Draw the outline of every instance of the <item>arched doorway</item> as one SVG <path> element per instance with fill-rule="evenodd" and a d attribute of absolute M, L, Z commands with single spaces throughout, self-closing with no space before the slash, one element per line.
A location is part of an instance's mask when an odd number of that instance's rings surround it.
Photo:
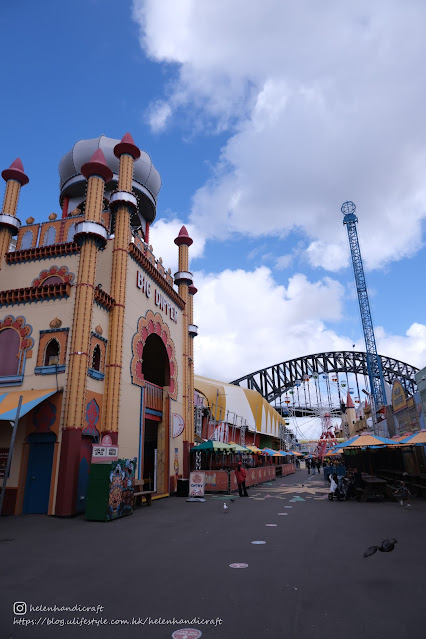
<path fill-rule="evenodd" d="M 170 385 L 170 366 L 169 357 L 163 340 L 157 334 L 153 333 L 147 337 L 143 350 L 142 371 L 146 383 L 145 390 L 145 414 L 143 434 L 143 462 L 142 469 L 145 482 L 145 488 L 149 490 L 157 490 L 160 494 L 168 491 L 168 471 L 166 467 L 168 458 L 168 439 L 165 435 L 165 421 L 163 417 L 163 388 Z"/>
<path fill-rule="evenodd" d="M 29 435 L 27 440 L 30 445 L 27 470 L 23 510 L 23 514 L 47 514 L 48 510 L 50 492 L 54 445 L 56 441 L 56 435 L 52 433 L 34 433 Z"/>

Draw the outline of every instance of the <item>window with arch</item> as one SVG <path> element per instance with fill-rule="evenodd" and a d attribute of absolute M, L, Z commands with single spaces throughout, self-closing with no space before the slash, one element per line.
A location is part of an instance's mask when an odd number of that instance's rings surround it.
<path fill-rule="evenodd" d="M 70 242 L 74 241 L 74 237 L 76 229 L 76 222 L 69 227 L 69 228 L 67 236 L 67 241 Z"/>
<path fill-rule="evenodd" d="M 46 348 L 44 362 L 44 366 L 59 365 L 60 347 L 59 342 L 54 338 L 49 341 Z"/>
<path fill-rule="evenodd" d="M 92 363 L 91 368 L 96 371 L 100 371 L 101 365 L 101 350 L 99 345 L 98 344 L 94 347 L 93 352 Z"/>
<path fill-rule="evenodd" d="M 54 244 L 56 239 L 56 231 L 55 227 L 51 226 L 50 226 L 47 232 L 45 233 L 43 243 L 44 246 Z"/>
<path fill-rule="evenodd" d="M 10 328 L 6 328 L 0 331 L 0 351 L 1 355 L 0 362 L 0 377 L 4 377 L 17 375 L 19 373 L 20 351 L 21 342 L 19 334 L 16 330 Z"/>
<path fill-rule="evenodd" d="M 51 276 L 47 278 L 42 282 L 43 287 L 44 286 L 54 284 L 61 284 L 63 283 L 63 279 L 61 277 L 57 276 Z"/>
<path fill-rule="evenodd" d="M 28 230 L 23 234 L 20 247 L 21 250 L 28 249 L 32 247 L 33 239 L 33 235 L 32 231 Z"/>

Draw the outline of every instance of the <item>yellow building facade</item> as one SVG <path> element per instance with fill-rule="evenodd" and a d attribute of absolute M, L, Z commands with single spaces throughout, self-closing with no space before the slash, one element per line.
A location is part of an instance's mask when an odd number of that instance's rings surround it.
<path fill-rule="evenodd" d="M 104 137 L 80 141 L 60 161 L 60 216 L 53 214 L 39 225 L 30 217 L 21 225 L 18 214 L 19 190 L 29 181 L 19 159 L 1 174 L 7 183 L 0 223 L 0 449 L 3 471 L 11 446 L 11 423 L 15 419 L 19 398 L 23 397 L 2 513 L 43 513 L 66 516 L 84 511 L 93 445 L 106 441 L 118 447 L 120 458 L 137 460 L 136 476 L 153 484 L 158 494 L 166 495 L 175 492 L 178 478 L 189 476 L 189 450 L 193 442 L 193 339 L 197 332 L 192 320 L 192 304 L 195 291 L 188 267 L 188 252 L 192 240 L 183 226 L 175 242 L 179 248 L 179 271 L 172 275 L 155 256 L 149 242 L 149 227 L 155 218 L 157 198 L 162 182 L 148 154 L 140 151 L 128 133 L 120 141 Z"/>

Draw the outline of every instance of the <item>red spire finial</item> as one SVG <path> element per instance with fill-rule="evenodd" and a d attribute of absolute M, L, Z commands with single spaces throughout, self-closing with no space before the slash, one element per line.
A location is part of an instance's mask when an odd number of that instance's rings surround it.
<path fill-rule="evenodd" d="M 135 144 L 131 135 L 128 131 L 123 137 L 120 143 L 117 144 L 114 148 L 114 155 L 119 158 L 122 154 L 128 154 L 132 156 L 135 161 L 140 157 L 141 153 L 139 149 Z"/>
<path fill-rule="evenodd" d="M 175 238 L 174 243 L 179 246 L 182 244 L 184 244 L 188 246 L 192 245 L 193 241 L 190 237 L 189 238 L 188 232 L 185 226 L 182 226 L 180 230 L 179 234 L 177 238 Z"/>
<path fill-rule="evenodd" d="M 28 183 L 29 179 L 25 173 L 21 159 L 17 158 L 10 166 L 8 169 L 3 170 L 2 175 L 3 178 L 6 182 L 11 179 L 18 181 L 22 186 Z"/>
<path fill-rule="evenodd" d="M 113 174 L 109 167 L 107 166 L 104 154 L 102 150 L 99 147 L 93 154 L 90 160 L 86 163 L 82 165 L 81 170 L 82 175 L 87 179 L 93 176 L 99 176 L 104 179 L 105 182 L 109 182 L 112 178 Z"/>
<path fill-rule="evenodd" d="M 346 404 L 347 408 L 355 408 L 354 403 L 351 396 L 349 392 L 347 394 L 347 402 Z"/>

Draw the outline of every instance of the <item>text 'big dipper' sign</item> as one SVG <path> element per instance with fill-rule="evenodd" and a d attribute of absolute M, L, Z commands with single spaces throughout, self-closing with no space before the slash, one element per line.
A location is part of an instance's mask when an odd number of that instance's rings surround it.
<path fill-rule="evenodd" d="M 178 319 L 178 310 L 168 302 L 166 297 L 162 293 L 156 289 L 154 289 L 154 301 L 156 306 L 157 306 L 167 315 L 175 322 L 177 323 Z M 152 293 L 151 283 L 143 273 L 137 270 L 137 287 L 145 294 L 147 298 L 150 298 Z"/>

